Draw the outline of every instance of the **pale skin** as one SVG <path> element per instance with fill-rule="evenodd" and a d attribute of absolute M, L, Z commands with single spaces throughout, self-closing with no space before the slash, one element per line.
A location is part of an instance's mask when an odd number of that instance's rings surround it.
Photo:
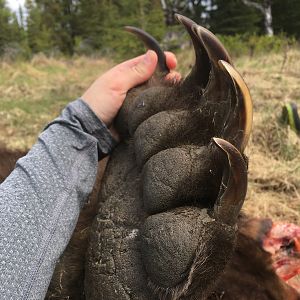
<path fill-rule="evenodd" d="M 154 72 L 155 71 L 158 59 L 156 53 L 149 49 L 146 54 L 134 58 L 117 65 L 99 77 L 85 92 L 82 96 L 83 101 L 87 103 L 100 120 L 101 119 L 109 128 L 122 105 L 128 91 L 132 88 L 150 79 Z M 180 80 L 180 74 L 173 70 L 176 68 L 177 62 L 175 55 L 170 52 L 165 52 L 167 65 L 171 71 L 166 77 L 166 80 Z"/>

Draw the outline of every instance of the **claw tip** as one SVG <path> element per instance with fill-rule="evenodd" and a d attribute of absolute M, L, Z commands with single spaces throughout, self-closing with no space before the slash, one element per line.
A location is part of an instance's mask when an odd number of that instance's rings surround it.
<path fill-rule="evenodd" d="M 242 77 L 231 64 L 223 60 L 218 60 L 218 64 L 223 71 L 224 72 L 228 75 L 229 75 L 231 79 L 234 83 L 239 89 L 242 95 L 243 105 L 242 103 L 243 112 L 242 110 L 243 118 L 243 122 L 241 130 L 243 130 L 244 134 L 243 139 L 241 142 L 240 150 L 243 152 L 248 142 L 250 135 L 252 127 L 253 111 L 253 106 L 251 96 L 248 88 L 245 82 Z"/>

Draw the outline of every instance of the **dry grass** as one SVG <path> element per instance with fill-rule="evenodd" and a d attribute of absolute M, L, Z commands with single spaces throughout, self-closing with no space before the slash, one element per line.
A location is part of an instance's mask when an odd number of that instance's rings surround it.
<path fill-rule="evenodd" d="M 27 149 L 34 143 L 37 135 L 50 120 L 54 118 L 65 105 L 70 101 L 80 96 L 82 93 L 96 77 L 111 66 L 110 61 L 81 57 L 67 60 L 47 58 L 42 55 L 37 55 L 29 62 L 18 62 L 12 63 L 0 62 L 0 143 L 5 144 L 10 148 Z"/>
<path fill-rule="evenodd" d="M 300 50 L 291 50 L 286 54 L 268 54 L 253 58 L 243 57 L 235 59 L 235 65 L 242 74 L 248 85 L 252 94 L 254 105 L 254 124 L 252 137 L 247 152 L 250 158 L 249 171 L 249 186 L 245 211 L 253 215 L 265 217 L 271 217 L 275 220 L 285 220 L 293 222 L 298 222 L 300 215 L 300 139 L 290 130 L 280 124 L 278 120 L 281 113 L 282 104 L 286 101 L 295 101 L 300 107 Z M 77 58 L 70 60 L 60 60 L 48 59 L 42 56 L 38 56 L 28 63 L 0 63 L 0 126 L 1 134 L 0 141 L 14 148 L 27 148 L 32 145 L 43 126 L 55 116 L 66 103 L 80 95 L 96 76 L 111 66 L 111 62 L 104 60 L 85 58 Z M 178 54 L 178 61 L 183 63 L 180 70 L 186 74 L 193 61 L 193 51 L 186 51 Z"/>
<path fill-rule="evenodd" d="M 266 55 L 252 59 L 244 58 L 237 59 L 236 65 L 243 75 L 251 91 L 254 105 L 254 120 L 252 137 L 247 152 L 250 158 L 249 171 L 249 186 L 247 200 L 245 206 L 245 210 L 253 215 L 265 217 L 270 217 L 274 220 L 285 220 L 293 222 L 299 222 L 300 216 L 300 139 L 294 132 L 280 124 L 279 120 L 284 102 L 293 101 L 300 105 L 300 51 L 293 49 L 288 52 L 285 60 L 284 54 L 278 54 Z"/>
<path fill-rule="evenodd" d="M 291 49 L 290 51 L 280 54 L 267 54 L 256 57 L 242 57 L 234 59 L 235 65 L 246 81 L 252 94 L 254 109 L 254 116 L 253 131 L 247 151 L 249 158 L 249 184 L 247 198 L 243 209 L 251 215 L 298 223 L 300 219 L 300 138 L 287 127 L 283 126 L 279 121 L 283 103 L 290 101 L 296 102 L 300 108 L 300 49 Z M 192 62 L 193 56 L 192 52 L 178 54 L 178 61 Z M 192 63 L 186 63 L 182 69 L 183 73 L 187 73 Z"/>

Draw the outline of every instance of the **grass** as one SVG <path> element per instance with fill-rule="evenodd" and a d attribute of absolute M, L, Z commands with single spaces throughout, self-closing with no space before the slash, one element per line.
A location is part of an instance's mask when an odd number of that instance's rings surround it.
<path fill-rule="evenodd" d="M 79 97 L 98 75 L 102 73 L 110 67 L 112 63 L 103 59 L 95 59 L 80 57 L 73 59 L 55 59 L 47 58 L 42 55 L 37 55 L 29 62 L 14 62 L 12 63 L 0 62 L 0 128 L 1 132 L 0 139 L 0 143 L 6 145 L 10 148 L 27 149 L 32 146 L 38 134 L 49 121 L 56 117 L 63 107 L 69 102 Z"/>
<path fill-rule="evenodd" d="M 300 215 L 300 139 L 287 127 L 282 126 L 278 120 L 280 116 L 283 103 L 287 101 L 295 101 L 300 107 L 300 50 L 291 49 L 287 52 L 275 54 L 267 53 L 252 57 L 246 56 L 235 58 L 235 65 L 242 74 L 250 89 L 254 105 L 254 118 L 253 133 L 247 151 L 249 158 L 249 185 L 247 197 L 244 208 L 246 212 L 256 216 L 270 217 L 274 220 L 284 220 L 292 222 L 298 222 Z M 11 148 L 28 149 L 34 142 L 38 133 L 42 130 L 46 123 L 53 119 L 66 104 L 80 95 L 97 76 L 109 68 L 113 63 L 107 60 L 82 57 L 71 59 L 54 59 L 37 56 L 29 62 L 0 63 L 0 142 Z M 178 54 L 179 66 L 182 62 L 180 70 L 183 74 L 187 73 L 193 63 L 193 53 L 190 49 Z"/>
<path fill-rule="evenodd" d="M 291 101 L 295 102 L 300 108 L 300 49 L 292 49 L 288 52 L 280 54 L 266 54 L 250 59 L 246 57 L 236 60 L 236 66 L 240 70 L 248 85 L 252 94 L 254 109 L 254 120 L 252 137 L 247 152 L 250 158 L 249 173 L 249 187 L 245 210 L 256 216 L 270 217 L 274 220 L 287 220 L 293 222 L 299 222 L 300 216 L 300 138 L 291 130 L 279 123 L 283 103 Z"/>

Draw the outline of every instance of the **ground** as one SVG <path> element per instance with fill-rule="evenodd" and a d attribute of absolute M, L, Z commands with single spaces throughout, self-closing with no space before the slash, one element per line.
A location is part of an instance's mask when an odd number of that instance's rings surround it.
<path fill-rule="evenodd" d="M 300 107 L 300 50 L 291 49 L 282 53 L 273 54 L 267 53 L 252 57 L 246 56 L 234 58 L 235 66 L 243 76 L 249 87 L 252 95 L 254 106 L 254 116 L 253 133 L 247 151 L 249 158 L 249 187 L 244 210 L 252 215 L 264 217 L 270 217 L 274 220 L 287 221 L 297 223 L 300 218 L 300 139 L 293 131 L 281 124 L 279 120 L 283 103 L 291 101 L 296 102 Z M 69 59 L 62 59 L 47 58 L 42 55 L 37 55 L 29 62 L 0 62 L 0 143 L 14 149 L 28 149 L 34 142 L 38 134 L 49 121 L 53 119 L 68 102 L 79 97 L 95 78 L 113 65 L 113 61 L 105 59 L 80 57 Z M 183 74 L 187 73 L 193 62 L 193 50 L 186 50 L 178 54 L 179 69 Z"/>

